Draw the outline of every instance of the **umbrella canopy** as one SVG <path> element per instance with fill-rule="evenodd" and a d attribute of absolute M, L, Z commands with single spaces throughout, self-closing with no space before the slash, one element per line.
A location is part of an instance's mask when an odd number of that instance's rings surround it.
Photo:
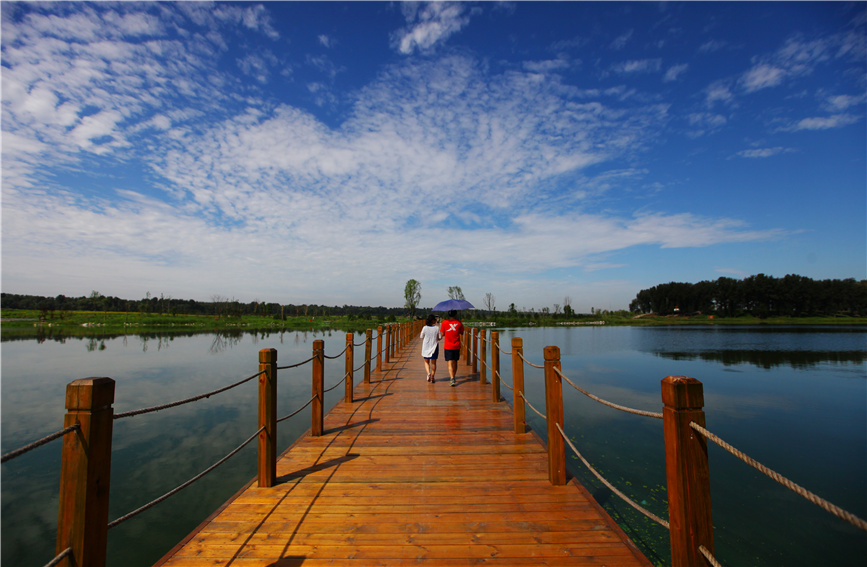
<path fill-rule="evenodd" d="M 466 300 L 454 299 L 450 299 L 441 302 L 434 306 L 433 311 L 441 311 L 446 312 L 452 310 L 457 311 L 467 309 L 474 309 L 474 306 Z"/>

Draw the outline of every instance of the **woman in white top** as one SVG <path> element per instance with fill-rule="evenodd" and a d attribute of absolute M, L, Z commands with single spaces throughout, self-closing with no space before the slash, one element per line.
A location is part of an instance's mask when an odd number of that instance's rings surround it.
<path fill-rule="evenodd" d="M 438 341 L 443 337 L 437 325 L 437 319 L 435 315 L 431 314 L 426 318 L 426 325 L 422 330 L 420 336 L 423 340 L 422 347 L 422 354 L 427 374 L 427 381 L 431 383 L 435 382 L 435 378 L 436 364 L 438 356 Z"/>

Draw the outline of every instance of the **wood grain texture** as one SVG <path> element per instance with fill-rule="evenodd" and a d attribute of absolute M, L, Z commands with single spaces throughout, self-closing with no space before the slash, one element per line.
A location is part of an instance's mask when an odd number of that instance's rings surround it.
<path fill-rule="evenodd" d="M 325 418 L 321 437 L 305 435 L 278 459 L 276 485 L 262 489 L 251 483 L 157 564 L 174 567 L 214 566 L 273 567 L 334 565 L 367 566 L 435 565 L 450 566 L 483 565 L 580 565 L 647 566 L 651 565 L 604 512 L 575 481 L 555 487 L 548 480 L 547 449 L 533 432 L 516 434 L 513 410 L 506 402 L 492 403 L 491 384 L 483 384 L 467 365 L 459 364 L 457 386 L 450 388 L 445 365 L 440 365 L 436 384 L 427 383 L 417 338 L 395 354 L 383 368 L 353 390 L 354 403 L 339 402 Z"/>

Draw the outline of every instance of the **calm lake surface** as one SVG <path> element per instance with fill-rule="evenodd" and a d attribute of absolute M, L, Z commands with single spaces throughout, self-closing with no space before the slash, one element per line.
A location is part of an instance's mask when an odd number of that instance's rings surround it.
<path fill-rule="evenodd" d="M 638 409 L 661 411 L 660 380 L 668 375 L 688 375 L 703 381 L 708 429 L 777 472 L 860 517 L 867 518 L 867 329 L 815 327 L 707 327 L 603 327 L 500 329 L 501 345 L 509 351 L 512 336 L 523 338 L 525 357 L 540 365 L 544 346 L 560 346 L 563 373 L 584 389 L 613 402 Z M 117 380 L 115 413 L 174 401 L 228 385 L 258 371 L 258 349 L 276 347 L 280 366 L 308 359 L 315 339 L 325 339 L 326 356 L 342 352 L 346 333 L 335 331 L 153 337 L 4 341 L 2 345 L 2 448 L 3 454 L 62 428 L 66 383 L 78 378 L 106 375 Z M 717 559 L 728 567 L 746 565 L 860 566 L 867 555 L 867 534 L 834 517 L 709 443 L 709 458 Z M 195 476 L 243 442 L 256 430 L 257 388 L 254 380 L 233 390 L 170 410 L 114 421 L 110 520 L 116 519 Z M 564 384 L 565 428 L 581 453 L 615 486 L 662 517 L 667 517 L 661 421 L 623 413 L 592 401 Z M 255 441 L 199 482 L 109 532 L 109 566 L 148 566 L 155 562 L 257 474 Z M 2 564 L 39 567 L 54 558 L 60 454 L 59 440 L 2 465 Z M 656 564 L 669 564 L 668 532 L 620 501 L 571 455 L 568 467 Z M 310 366 L 279 372 L 278 416 L 289 414 L 311 398 Z M 310 408 L 279 426 L 278 450 L 284 450 L 310 427 Z M 545 408 L 541 370 L 525 367 L 527 396 L 538 409 Z M 343 359 L 326 360 L 326 388 L 337 383 L 343 375 Z M 530 425 L 544 438 L 545 425 L 528 410 Z M 325 395 L 328 408 L 342 398 L 342 386 Z M 511 383 L 510 356 L 502 356 L 502 374 Z M 503 386 L 501 394 L 511 402 L 511 391 Z M 363 356 L 363 347 L 356 347 L 356 362 Z"/>

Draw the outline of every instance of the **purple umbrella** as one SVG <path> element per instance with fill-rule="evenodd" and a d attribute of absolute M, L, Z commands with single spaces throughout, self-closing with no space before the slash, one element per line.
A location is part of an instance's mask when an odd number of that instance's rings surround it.
<path fill-rule="evenodd" d="M 451 300 L 446 300 L 439 303 L 433 307 L 432 311 L 439 311 L 446 312 L 452 310 L 458 311 L 466 309 L 474 309 L 474 306 L 466 300 L 458 299 L 449 299 Z"/>

